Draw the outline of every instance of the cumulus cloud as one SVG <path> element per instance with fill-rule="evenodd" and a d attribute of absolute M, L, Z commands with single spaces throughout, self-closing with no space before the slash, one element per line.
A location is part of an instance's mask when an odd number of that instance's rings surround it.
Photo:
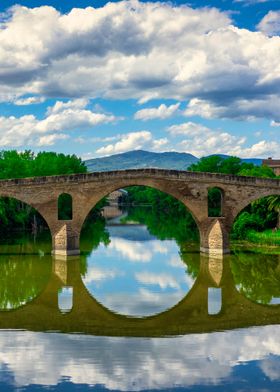
<path fill-rule="evenodd" d="M 265 99 L 237 99 L 232 106 L 226 99 L 224 103 L 211 102 L 210 100 L 200 99 L 195 98 L 190 100 L 184 113 L 185 116 L 200 116 L 208 119 L 220 117 L 221 118 L 235 118 L 241 120 L 250 121 L 254 120 L 258 117 L 267 118 L 274 118 L 274 122 L 276 120 L 280 121 L 280 113 L 278 109 L 280 104 L 280 98 L 275 94 Z M 265 78 L 269 78 L 268 74 Z"/>
<path fill-rule="evenodd" d="M 264 17 L 258 25 L 258 29 L 267 35 L 272 36 L 280 35 L 280 11 L 269 11 Z"/>
<path fill-rule="evenodd" d="M 213 130 L 201 124 L 191 122 L 181 123 L 182 124 L 173 125 L 168 128 L 168 132 L 172 135 L 181 135 L 185 137 L 180 143 L 178 149 L 199 156 L 209 155 L 214 153 L 218 154 L 220 153 L 244 157 L 259 157 L 271 155 L 277 155 L 280 149 L 280 143 L 275 141 L 270 141 L 262 140 L 257 143 L 246 146 L 246 138 L 244 137 L 236 136 L 222 130 Z"/>
<path fill-rule="evenodd" d="M 180 105 L 180 103 L 179 103 L 168 106 L 162 103 L 159 107 L 155 108 L 147 108 L 140 110 L 135 113 L 134 118 L 136 119 L 145 120 L 143 121 L 154 119 L 165 119 L 171 117 L 175 114 L 178 109 Z"/>
<path fill-rule="evenodd" d="M 104 155 L 116 154 L 132 150 L 137 150 L 146 148 L 152 150 L 160 151 L 163 147 L 167 145 L 168 141 L 166 138 L 157 139 L 153 139 L 152 132 L 143 130 L 144 131 L 133 132 L 121 135 L 119 135 L 119 140 L 114 144 L 109 144 L 100 148 L 96 152 L 97 154 Z"/>
<path fill-rule="evenodd" d="M 279 122 L 279 105 L 273 105 L 273 101 L 279 99 L 280 71 L 280 37 L 269 37 L 271 30 L 267 33 L 268 17 L 261 22 L 262 32 L 255 32 L 233 26 L 227 14 L 214 8 L 193 9 L 185 5 L 178 6 L 170 4 L 142 2 L 135 1 L 110 2 L 99 8 L 74 9 L 66 15 L 48 6 L 32 8 L 17 6 L 12 8 L 8 17 L 3 20 L 0 27 L 0 83 L 1 99 L 6 100 L 15 96 L 38 95 L 48 97 L 60 96 L 72 98 L 84 97 L 93 98 L 97 97 L 121 99 L 133 98 L 143 102 L 153 98 L 183 100 L 195 99 L 203 100 L 216 109 L 216 116 L 225 115 L 224 105 L 232 109 L 225 114 L 232 118 L 243 116 L 242 103 L 259 102 L 261 103 L 251 108 L 249 115 L 255 117 L 265 116 Z M 270 19 L 276 16 L 270 13 Z"/>
<path fill-rule="evenodd" d="M 95 113 L 87 108 L 88 102 L 85 100 L 78 99 L 66 102 L 57 101 L 53 107 L 48 108 L 45 118 L 39 119 L 33 115 L 25 115 L 20 117 L 10 116 L 11 117 L 0 116 L 0 145 L 7 147 L 19 147 L 24 145 L 41 146 L 52 145 L 59 140 L 66 140 L 69 136 L 64 132 L 77 129 L 86 128 L 90 128 L 103 123 L 110 123 L 117 119 L 112 115 L 108 115 L 100 113 Z"/>
<path fill-rule="evenodd" d="M 14 104 L 20 106 L 25 106 L 33 104 L 37 104 L 41 103 L 45 101 L 45 98 L 43 97 L 36 96 L 32 96 L 30 97 L 15 99 Z"/>

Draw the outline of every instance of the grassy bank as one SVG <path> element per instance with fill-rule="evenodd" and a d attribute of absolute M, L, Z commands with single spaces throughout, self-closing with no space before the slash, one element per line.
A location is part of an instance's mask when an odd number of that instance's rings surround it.
<path fill-rule="evenodd" d="M 253 230 L 248 231 L 246 237 L 249 242 L 251 242 L 259 244 L 276 246 L 280 246 L 280 230 L 274 231 L 270 229 L 271 230 L 266 230 L 262 232 L 258 232 Z"/>

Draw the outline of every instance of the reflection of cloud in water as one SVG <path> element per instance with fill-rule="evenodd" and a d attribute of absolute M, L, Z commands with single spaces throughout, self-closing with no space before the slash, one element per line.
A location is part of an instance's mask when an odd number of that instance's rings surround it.
<path fill-rule="evenodd" d="M 183 262 L 179 255 L 172 255 L 168 261 L 167 264 L 172 267 L 175 268 L 182 268 L 186 269 L 186 266 Z"/>
<path fill-rule="evenodd" d="M 278 380 L 280 380 L 280 363 L 279 358 L 278 358 L 274 356 L 269 356 L 262 361 L 260 367 L 265 375 L 271 380 L 273 381 Z"/>
<path fill-rule="evenodd" d="M 95 337 L 79 335 L 51 334 L 36 333 L 17 331 L 5 331 L 0 333 L 0 364 L 3 376 L 3 369 L 7 369 L 14 374 L 14 381 L 17 386 L 36 384 L 55 385 L 65 376 L 75 383 L 102 385 L 109 389 L 118 389 L 124 391 L 137 391 L 145 389 L 156 389 L 171 388 L 175 385 L 188 387 L 192 385 L 215 384 L 226 381 L 230 382 L 233 366 L 244 362 L 260 360 L 259 367 L 270 380 L 280 380 L 279 359 L 269 354 L 280 355 L 279 325 L 207 334 L 190 335 L 174 338 L 155 339 Z"/>
<path fill-rule="evenodd" d="M 117 237 L 111 239 L 111 241 L 107 248 L 109 252 L 117 252 L 121 254 L 121 256 L 126 258 L 127 260 L 137 262 L 150 262 L 153 256 L 152 246 L 150 246 L 151 241 L 147 247 L 147 242 L 141 242 L 125 240 L 121 238 L 115 238 Z"/>
<path fill-rule="evenodd" d="M 142 271 L 144 272 L 139 272 L 135 273 L 135 277 L 138 282 L 143 284 L 150 285 L 157 285 L 161 288 L 164 289 L 168 287 L 176 289 L 180 289 L 180 286 L 177 279 L 171 275 L 166 273 L 152 273 L 148 271 Z"/>
<path fill-rule="evenodd" d="M 155 255 L 160 254 L 167 254 L 174 249 L 174 241 L 164 241 L 164 244 L 157 240 L 145 241 L 146 242 L 136 241 L 132 241 L 117 237 L 113 237 L 110 242 L 105 251 L 109 257 L 117 252 L 123 257 L 130 261 L 139 262 L 150 262 Z"/>
<path fill-rule="evenodd" d="M 181 290 L 177 290 L 176 292 L 170 292 L 156 293 L 148 290 L 144 288 L 139 288 L 139 291 L 135 293 L 130 293 L 129 296 L 125 293 L 118 293 L 104 295 L 99 297 L 99 299 L 105 307 L 109 309 L 113 309 L 116 313 L 123 314 L 133 316 L 144 316 L 153 315 L 159 313 L 168 309 L 172 307 L 180 301 L 186 294 L 186 293 Z"/>
<path fill-rule="evenodd" d="M 105 269 L 90 265 L 87 270 L 86 276 L 83 279 L 84 284 L 89 284 L 95 282 L 113 279 L 120 276 L 123 276 L 124 274 L 123 272 L 119 270 Z"/>
<path fill-rule="evenodd" d="M 142 242 L 126 240 L 122 238 L 114 237 L 106 248 L 103 244 L 94 252 L 88 260 L 88 272 L 83 280 L 88 289 L 97 300 L 105 306 L 118 313 L 141 316 L 149 315 L 161 312 L 173 306 L 185 296 L 188 290 L 192 285 L 192 278 L 186 277 L 185 266 L 180 260 L 181 268 L 180 270 L 176 264 L 176 268 L 170 265 L 169 261 L 172 256 L 178 257 L 178 246 L 175 241 L 171 240 L 163 241 L 155 240 Z M 143 289 L 143 285 L 149 285 L 156 292 L 154 296 L 142 298 L 141 289 Z M 155 300 L 159 290 L 163 298 Z M 107 286 L 106 281 L 110 281 Z M 114 292 L 114 298 L 111 297 Z M 106 268 L 102 267 L 106 264 Z"/>
<path fill-rule="evenodd" d="M 151 235 L 146 225 L 127 225 L 125 224 L 123 225 L 114 226 L 106 225 L 106 229 L 107 229 L 110 235 L 110 238 L 115 238 L 113 237 L 121 238 L 126 240 L 143 242 L 147 241 L 156 240 L 156 237 L 153 235 Z"/>

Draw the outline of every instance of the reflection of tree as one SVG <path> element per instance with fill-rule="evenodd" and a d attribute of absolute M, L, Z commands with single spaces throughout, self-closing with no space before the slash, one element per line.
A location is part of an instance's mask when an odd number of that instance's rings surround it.
<path fill-rule="evenodd" d="M 251 254 L 249 253 L 239 253 L 231 259 L 231 267 L 235 283 L 239 288 L 240 292 L 250 299 L 265 304 L 269 304 L 273 297 L 280 297 L 280 261 L 278 255 Z"/>
<path fill-rule="evenodd" d="M 48 256 L 41 259 L 38 255 L 12 255 L 8 256 L 6 255 L 0 257 L 0 310 L 13 309 L 19 307 L 19 306 L 28 302 L 40 294 L 47 284 L 51 273 L 51 260 Z"/>
<path fill-rule="evenodd" d="M 185 247 L 182 243 L 180 250 L 180 255 L 181 259 L 187 267 L 186 272 L 186 274 L 190 275 L 193 279 L 196 279 L 199 273 L 200 267 L 200 255 L 197 251 L 197 253 L 193 252 L 192 253 L 188 252 L 185 251 Z M 189 244 L 184 244 L 187 245 Z"/>
<path fill-rule="evenodd" d="M 92 210 L 85 221 L 81 232 L 80 241 L 80 248 L 82 254 L 89 254 L 95 249 L 102 243 L 106 246 L 110 243 L 110 237 L 108 232 L 106 229 L 106 223 L 105 219 L 101 216 L 100 209 L 101 208 L 97 207 Z M 87 261 L 86 257 L 81 257 L 81 272 L 83 276 L 87 271 Z"/>
<path fill-rule="evenodd" d="M 134 207 L 128 209 L 128 215 L 122 220 L 123 222 L 134 221 L 146 225 L 150 233 L 161 240 L 171 239 L 175 239 L 179 245 L 188 241 L 198 241 L 198 232 L 195 221 L 193 219 L 190 213 L 186 210 L 179 214 L 172 209 L 166 210 L 162 210 L 157 208 L 147 207 Z"/>

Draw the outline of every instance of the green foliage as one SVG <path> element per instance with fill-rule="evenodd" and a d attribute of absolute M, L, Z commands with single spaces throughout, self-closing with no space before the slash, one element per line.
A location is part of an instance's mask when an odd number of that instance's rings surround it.
<path fill-rule="evenodd" d="M 272 169 L 270 167 L 263 165 L 265 166 L 257 166 L 253 165 L 253 167 L 249 168 L 242 168 L 238 173 L 238 175 L 244 176 L 263 177 L 271 178 L 275 178 L 276 176 Z"/>
<path fill-rule="evenodd" d="M 0 179 L 21 178 L 28 177 L 54 175 L 81 173 L 85 173 L 87 170 L 81 159 L 73 155 L 58 154 L 54 152 L 41 152 L 36 155 L 30 151 L 19 152 L 13 150 L 9 151 L 0 151 Z M 42 218 L 36 212 L 33 208 L 17 200 L 8 198 L 0 198 L 0 231 L 12 230 L 16 228 L 21 229 L 26 228 L 30 229 L 45 224 Z M 63 211 L 66 207 L 62 205 L 62 214 L 67 213 L 67 211 Z"/>
<path fill-rule="evenodd" d="M 246 234 L 246 238 L 251 242 L 261 244 L 266 244 L 274 246 L 280 246 L 280 230 L 274 231 L 276 230 L 267 230 L 260 232 L 252 231 L 248 231 Z"/>
<path fill-rule="evenodd" d="M 237 285 L 241 293 L 251 300 L 265 304 L 269 304 L 272 298 L 280 298 L 280 276 L 279 259 L 277 255 L 260 255 L 244 253 L 239 253 L 231 259 L 231 268 L 235 284 Z"/>
<path fill-rule="evenodd" d="M 138 205 L 137 209 L 133 208 L 129 209 L 128 215 L 125 221 L 136 221 L 146 225 L 151 234 L 162 240 L 167 239 L 174 239 L 180 244 L 187 240 L 196 240 L 199 238 L 197 226 L 191 214 L 184 205 L 184 204 L 172 196 L 151 187 L 139 186 L 127 187 L 128 197 L 127 201 L 131 205 Z M 148 207 L 138 207 L 142 205 L 150 206 Z"/>
<path fill-rule="evenodd" d="M 150 233 L 155 236 L 160 240 L 175 239 L 179 246 L 187 241 L 198 241 L 198 232 L 196 224 L 191 215 L 186 209 L 183 214 L 179 215 L 176 211 L 171 209 L 167 210 L 161 210 L 151 207 L 141 207 L 133 208 L 128 210 L 128 215 L 122 222 L 127 222 L 131 221 L 146 225 Z"/>
<path fill-rule="evenodd" d="M 202 172 L 220 173 L 238 175 L 241 170 L 248 169 L 255 166 L 252 164 L 242 162 L 240 158 L 236 157 L 232 157 L 224 158 L 218 155 L 211 155 L 213 156 L 205 157 L 201 158 L 199 162 L 196 163 L 189 166 L 188 169 L 189 171 Z"/>
<path fill-rule="evenodd" d="M 81 159 L 74 155 L 67 155 L 60 153 L 60 154 L 53 152 L 40 152 L 36 155 L 32 152 L 30 150 L 22 152 L 17 152 L 16 150 L 0 151 L 0 179 L 21 178 L 27 177 L 55 175 L 79 173 L 85 173 L 87 170 Z"/>

